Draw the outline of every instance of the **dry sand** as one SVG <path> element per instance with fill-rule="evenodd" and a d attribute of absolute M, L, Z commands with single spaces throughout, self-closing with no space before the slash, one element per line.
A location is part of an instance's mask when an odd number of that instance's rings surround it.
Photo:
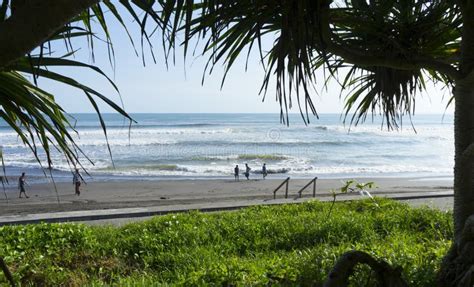
<path fill-rule="evenodd" d="M 273 190 L 281 183 L 282 179 L 253 180 L 236 182 L 230 179 L 200 180 L 187 180 L 159 180 L 92 182 L 82 186 L 82 192 L 80 196 L 74 196 L 74 188 L 72 184 L 61 183 L 57 184 L 58 197 L 52 184 L 40 184 L 29 186 L 27 189 L 30 199 L 18 199 L 19 191 L 14 187 L 7 187 L 8 202 L 0 192 L 0 215 L 13 215 L 65 211 L 86 210 L 173 205 L 184 205 L 198 203 L 213 203 L 260 199 L 273 199 Z M 378 187 L 371 192 L 375 195 L 394 194 L 452 190 L 452 180 L 405 178 L 376 178 L 374 179 L 360 179 L 361 182 L 375 181 Z M 332 190 L 343 186 L 340 179 L 317 179 L 317 196 L 328 195 Z M 299 189 L 308 183 L 309 179 L 291 179 L 289 186 L 289 197 L 294 197 Z M 312 185 L 303 192 L 304 198 L 312 195 Z M 284 197 L 284 187 L 277 192 L 277 197 Z"/>

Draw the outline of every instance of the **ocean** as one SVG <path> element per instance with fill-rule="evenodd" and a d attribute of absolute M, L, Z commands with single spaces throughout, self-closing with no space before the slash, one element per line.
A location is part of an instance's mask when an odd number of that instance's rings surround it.
<path fill-rule="evenodd" d="M 104 135 L 95 114 L 73 114 L 79 135 L 76 139 L 80 147 L 94 163 L 89 163 L 82 157 L 84 166 L 90 174 L 85 180 L 120 180 L 141 179 L 146 180 L 165 179 L 233 178 L 233 167 L 237 164 L 243 169 L 245 162 L 253 169 L 251 177 L 258 178 L 262 163 L 266 163 L 270 178 L 281 178 L 285 177 L 306 178 L 317 176 L 321 178 L 390 177 L 452 178 L 454 145 L 453 136 L 453 115 L 417 115 L 413 117 L 414 130 L 406 118 L 403 127 L 389 132 L 377 118 L 355 127 L 344 126 L 339 114 L 321 114 L 319 120 L 314 117 L 309 125 L 305 125 L 299 114 L 290 114 L 290 126 L 281 125 L 278 114 L 131 114 L 137 122 L 129 129 L 128 123 L 118 114 L 104 114 L 113 161 L 108 152 Z M 36 181 L 46 181 L 42 170 L 29 150 L 4 122 L 0 122 L 0 145 L 3 150 L 7 176 L 17 176 L 23 171 Z M 55 181 L 68 181 L 72 178 L 69 166 L 61 154 L 53 153 L 53 173 Z"/>

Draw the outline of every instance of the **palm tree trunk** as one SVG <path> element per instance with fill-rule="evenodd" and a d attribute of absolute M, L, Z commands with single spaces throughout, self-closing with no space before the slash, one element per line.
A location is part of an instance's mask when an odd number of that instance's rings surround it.
<path fill-rule="evenodd" d="M 455 130 L 455 156 L 454 179 L 454 212 L 455 234 L 455 242 L 459 241 L 467 219 L 474 214 L 474 72 L 471 72 L 468 76 L 460 80 L 456 81 L 456 86 L 454 90 L 455 102 L 455 118 L 454 122 Z"/>
<path fill-rule="evenodd" d="M 463 76 L 455 82 L 454 96 L 455 98 L 455 157 L 454 180 L 454 194 L 455 192 L 454 205 L 455 241 L 459 242 L 463 230 L 466 222 L 469 216 L 474 215 L 474 1 L 460 1 L 463 20 L 463 25 L 460 62 L 460 70 Z"/>
<path fill-rule="evenodd" d="M 460 1 L 463 20 L 463 25 L 460 62 L 460 71 L 463 76 L 455 81 L 454 95 L 455 99 L 455 117 L 454 121 L 455 151 L 454 184 L 454 230 L 455 234 L 454 243 L 449 253 L 444 259 L 439 275 L 438 286 L 474 286 L 474 1 Z"/>
<path fill-rule="evenodd" d="M 474 286 L 474 185 L 474 70 L 465 77 L 456 81 L 454 90 L 455 102 L 455 117 L 454 121 L 455 147 L 454 188 L 454 242 L 449 252 L 443 261 L 440 272 L 438 275 L 438 286 L 448 287 L 463 286 Z"/>

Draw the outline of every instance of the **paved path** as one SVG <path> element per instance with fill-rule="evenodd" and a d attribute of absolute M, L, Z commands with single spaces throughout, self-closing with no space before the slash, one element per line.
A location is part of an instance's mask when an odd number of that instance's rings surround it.
<path fill-rule="evenodd" d="M 194 203 L 182 205 L 153 206 L 129 208 L 90 210 L 44 213 L 30 214 L 8 215 L 0 216 L 0 225 L 23 224 L 45 222 L 68 222 L 75 221 L 104 224 L 122 224 L 132 221 L 145 219 L 151 216 L 193 210 L 199 210 L 203 212 L 207 212 L 227 210 L 232 210 L 255 205 L 267 205 L 297 203 L 304 202 L 313 199 L 310 197 L 296 198 L 264 200 L 257 199 L 234 201 L 236 200 L 202 203 Z M 404 200 L 413 205 L 418 206 L 424 204 L 445 210 L 452 208 L 453 194 L 453 190 L 444 190 L 446 191 L 426 192 L 415 192 L 399 194 L 387 194 L 382 196 L 399 200 Z M 346 194 L 338 196 L 338 201 L 363 199 L 363 197 L 356 193 L 352 194 Z M 323 201 L 331 201 L 334 199 L 330 196 L 320 196 L 316 199 Z"/>

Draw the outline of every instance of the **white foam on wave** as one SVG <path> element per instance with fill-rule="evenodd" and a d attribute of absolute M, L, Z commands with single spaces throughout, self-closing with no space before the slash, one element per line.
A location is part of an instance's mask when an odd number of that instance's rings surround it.
<path fill-rule="evenodd" d="M 404 165 L 394 166 L 390 165 L 384 166 L 327 166 L 321 167 L 313 165 L 303 165 L 299 166 L 283 164 L 267 165 L 267 169 L 275 174 L 283 174 L 299 176 L 310 176 L 342 174 L 353 175 L 374 175 L 411 174 L 443 174 L 450 175 L 451 170 L 443 168 L 435 168 L 427 166 L 408 166 Z M 91 170 L 93 173 L 132 176 L 182 176 L 195 177 L 218 176 L 232 176 L 235 163 L 225 165 L 212 164 L 206 165 L 177 165 L 177 168 L 168 170 L 142 167 L 136 167 L 132 169 L 123 168 L 115 169 L 110 169 L 99 171 Z M 249 164 L 252 169 L 251 174 L 259 174 L 261 170 L 261 165 Z M 244 165 L 240 164 L 242 173 L 244 169 Z"/>
<path fill-rule="evenodd" d="M 136 146 L 159 145 L 170 145 L 177 144 L 179 141 L 171 139 L 163 138 L 131 138 L 130 140 L 127 138 L 116 138 L 110 139 L 110 137 L 108 143 L 111 147 L 118 146 Z M 103 139 L 81 139 L 76 142 L 80 146 L 90 146 L 103 147 L 107 146 L 107 142 Z"/>
<path fill-rule="evenodd" d="M 127 129 L 108 129 L 107 132 L 109 136 L 124 136 L 128 137 L 130 134 L 130 137 L 136 136 L 138 137 L 142 136 L 157 135 L 175 135 L 194 134 L 192 135 L 201 134 L 229 134 L 235 131 L 231 128 L 210 129 L 208 128 L 138 128 L 133 128 L 129 130 Z M 82 136 L 103 136 L 103 132 L 102 129 L 93 129 L 91 130 L 79 130 L 79 134 Z"/>
<path fill-rule="evenodd" d="M 417 134 L 406 124 L 403 130 L 389 132 L 378 125 L 365 125 L 354 127 L 348 133 L 348 128 L 334 122 L 313 126 L 294 125 L 289 127 L 265 124 L 241 122 L 237 121 L 225 124 L 208 126 L 185 127 L 143 126 L 130 129 L 114 127 L 107 129 L 108 137 L 117 168 L 112 169 L 104 135 L 100 127 L 79 129 L 79 138 L 74 135 L 81 149 L 94 161 L 95 165 L 82 161 L 86 168 L 93 173 L 102 174 L 141 176 L 228 176 L 232 174 L 234 165 L 248 162 L 254 172 L 259 171 L 263 162 L 267 162 L 268 168 L 282 174 L 286 172 L 292 175 L 373 174 L 440 173 L 448 175 L 452 174 L 453 140 L 452 125 L 437 125 L 431 124 L 416 126 Z M 0 146 L 3 146 L 5 163 L 9 166 L 25 168 L 38 168 L 37 162 L 13 131 L 1 130 L 0 135 Z M 55 169 L 66 170 L 70 168 L 62 155 L 54 151 L 52 155 Z M 156 162 L 175 163 L 177 168 L 162 169 L 153 166 Z M 273 154 L 281 157 L 264 157 Z M 246 154 L 259 156 L 240 156 Z M 44 159 L 44 153 L 40 156 Z"/>
<path fill-rule="evenodd" d="M 329 176 L 334 174 L 361 175 L 407 174 L 417 174 L 421 173 L 428 174 L 438 174 L 451 175 L 452 169 L 440 165 L 436 166 L 427 164 L 385 164 L 361 165 L 344 163 L 331 165 L 322 165 L 324 162 L 313 161 L 307 158 L 292 157 L 272 163 L 264 159 L 257 159 L 241 160 L 238 155 L 232 156 L 217 156 L 214 158 L 226 158 L 224 162 L 210 160 L 202 163 L 172 164 L 159 164 L 155 165 L 144 162 L 143 164 L 117 164 L 115 169 L 111 167 L 110 159 L 96 160 L 93 165 L 83 160 L 84 167 L 93 175 L 97 174 L 119 176 L 177 176 L 182 177 L 231 176 L 235 165 L 238 164 L 243 172 L 244 164 L 246 161 L 252 169 L 252 173 L 258 173 L 261 169 L 263 162 L 267 162 L 267 169 L 273 171 L 277 174 L 284 174 L 300 176 L 312 176 L 325 175 Z M 6 159 L 5 165 L 22 168 L 39 168 L 38 164 L 32 156 L 27 159 L 15 156 Z M 68 171 L 72 168 L 64 160 L 58 157 L 53 160 L 54 163 L 53 168 L 57 170 Z"/>
<path fill-rule="evenodd" d="M 450 174 L 453 170 L 449 168 L 428 166 L 428 165 L 423 166 L 409 165 L 374 165 L 372 166 L 333 166 L 315 167 L 311 170 L 318 174 L 383 174 L 394 174 L 398 173 L 402 174 L 411 173 L 427 173 L 446 174 Z M 292 172 L 299 173 L 304 173 L 307 171 L 303 169 L 304 170 L 292 170 Z"/>
<path fill-rule="evenodd" d="M 446 124 L 444 125 L 416 125 L 414 130 L 410 125 L 406 125 L 401 128 L 393 130 L 389 130 L 385 127 L 378 125 L 363 125 L 353 126 L 333 125 L 327 126 L 327 130 L 350 135 L 373 135 L 383 137 L 413 137 L 417 138 L 422 137 L 437 137 L 444 140 L 449 140 L 453 139 L 453 125 Z"/>

